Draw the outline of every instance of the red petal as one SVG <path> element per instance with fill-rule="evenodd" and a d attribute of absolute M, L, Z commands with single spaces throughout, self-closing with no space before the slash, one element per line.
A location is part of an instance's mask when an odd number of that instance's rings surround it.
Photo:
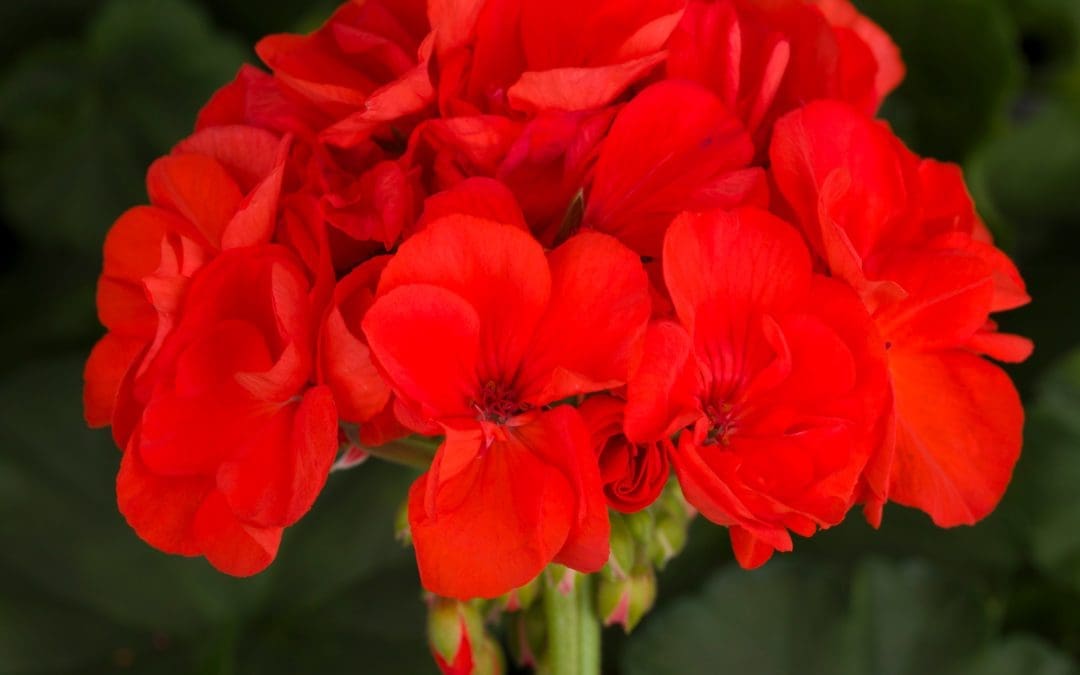
<path fill-rule="evenodd" d="M 216 569 L 230 575 L 240 577 L 250 576 L 262 571 L 273 561 L 278 549 L 282 533 L 282 528 L 261 528 L 240 521 L 230 510 L 223 496 L 217 492 L 211 492 L 197 513 L 193 525 L 193 531 L 202 553 Z"/>
<path fill-rule="evenodd" d="M 740 566 L 744 569 L 750 570 L 758 568 L 765 564 L 772 556 L 775 549 L 766 543 L 756 538 L 746 530 L 737 526 L 733 526 L 728 529 L 733 551 Z"/>
<path fill-rule="evenodd" d="M 254 127 L 234 124 L 203 129 L 177 144 L 173 150 L 173 154 L 198 154 L 216 159 L 235 178 L 242 192 L 247 193 L 274 170 L 280 156 L 281 140 L 278 136 L 266 130 Z"/>
<path fill-rule="evenodd" d="M 693 334 L 697 307 L 720 300 L 732 307 L 751 307 L 764 312 L 784 311 L 792 300 L 800 299 L 811 281 L 811 260 L 803 240 L 793 227 L 764 211 L 749 208 L 731 212 L 714 211 L 680 216 L 671 226 L 664 244 L 664 276 L 676 310 L 684 326 Z"/>
<path fill-rule="evenodd" d="M 448 189 L 436 193 L 425 199 L 423 212 L 416 227 L 419 231 L 443 218 L 456 215 L 465 215 L 486 220 L 515 226 L 528 232 L 528 226 L 513 194 L 502 182 L 487 177 L 473 177 L 465 180 Z"/>
<path fill-rule="evenodd" d="M 285 171 L 287 145 L 282 145 L 278 163 L 253 189 L 239 206 L 222 235 L 222 249 L 245 247 L 268 242 L 277 224 L 279 216 L 279 202 Z"/>
<path fill-rule="evenodd" d="M 898 351 L 889 355 L 896 397 L 897 443 L 889 494 L 891 500 L 926 511 L 937 525 L 946 527 L 977 522 L 993 510 L 1005 490 L 1020 452 L 1024 411 L 1015 388 L 1004 371 L 978 357 L 958 351 L 924 354 Z"/>
<path fill-rule="evenodd" d="M 667 437 L 694 420 L 688 416 L 696 414 L 696 395 L 698 391 L 698 377 L 696 359 L 692 358 L 693 345 L 690 337 L 682 327 L 671 322 L 664 321 L 651 324 L 646 334 L 644 350 L 639 365 L 632 369 L 627 388 L 627 397 L 625 427 L 627 437 L 636 442 L 652 442 Z"/>
<path fill-rule="evenodd" d="M 690 431 L 684 431 L 680 436 L 678 446 L 672 456 L 672 462 L 682 490 L 688 502 L 696 508 L 709 520 L 717 524 L 727 526 L 738 525 L 750 532 L 764 543 L 779 551 L 791 551 L 793 546 L 791 537 L 786 528 L 780 525 L 766 523 L 757 518 L 734 492 L 705 461 L 699 448 L 694 444 Z"/>
<path fill-rule="evenodd" d="M 206 497 L 213 489 L 213 480 L 205 476 L 178 478 L 160 476 L 150 471 L 142 462 L 138 450 L 138 433 L 130 447 L 124 454 L 117 479 L 117 499 L 119 509 L 129 524 L 142 539 L 152 546 L 167 553 L 191 556 L 200 553 L 200 547 L 193 534 L 192 527 L 197 513 Z"/>
<path fill-rule="evenodd" d="M 603 493 L 597 458 L 591 443 L 588 430 L 577 410 L 569 406 L 560 406 L 541 415 L 535 422 L 511 431 L 523 444 L 552 465 L 561 468 L 576 496 L 576 515 L 565 543 L 553 560 L 585 574 L 599 571 L 608 560 L 610 528 L 606 500 Z"/>
<path fill-rule="evenodd" d="M 977 257 L 955 250 L 898 254 L 873 272 L 899 284 L 907 294 L 904 299 L 876 312 L 875 319 L 884 338 L 903 348 L 928 351 L 959 346 L 968 340 L 986 323 L 993 300 L 994 288 L 991 270 Z"/>
<path fill-rule="evenodd" d="M 598 67 L 566 67 L 540 71 L 525 72 L 507 91 L 508 102 L 514 109 L 527 113 L 535 113 L 541 111 L 578 111 L 594 109 L 610 104 L 629 87 L 646 75 L 666 58 L 666 53 L 660 52 L 618 64 Z"/>
<path fill-rule="evenodd" d="M 560 469 L 545 462 L 520 440 L 512 435 L 505 440 L 495 441 L 473 462 L 447 482 L 431 485 L 433 471 L 423 475 L 410 489 L 409 518 L 422 583 L 427 590 L 441 596 L 462 599 L 497 597 L 530 581 L 538 575 L 563 547 L 572 528 L 577 521 L 578 510 L 573 487 Z"/>
<path fill-rule="evenodd" d="M 325 321 L 320 337 L 320 379 L 331 387 L 342 419 L 353 423 L 366 422 L 386 408 L 391 390 L 376 368 L 368 345 L 364 342 L 361 323 L 373 299 L 375 285 L 389 257 L 383 256 L 362 264 L 339 282 L 335 290 L 335 303 Z"/>
<path fill-rule="evenodd" d="M 122 381 L 146 346 L 146 341 L 140 338 L 129 338 L 109 333 L 96 344 L 85 366 L 83 399 L 85 419 L 90 426 L 95 428 L 107 426 L 111 423 L 115 404 Z"/>
<path fill-rule="evenodd" d="M 194 224 L 212 247 L 220 249 L 222 236 L 227 225 L 244 199 L 239 187 L 222 165 L 212 158 L 201 155 L 190 154 L 186 155 L 172 155 L 158 159 L 150 168 L 147 175 L 147 188 L 153 205 L 173 209 Z"/>
<path fill-rule="evenodd" d="M 501 384 L 510 385 L 504 379 L 517 371 L 551 294 L 551 275 L 541 247 L 528 233 L 514 226 L 495 223 L 467 216 L 456 216 L 432 225 L 405 242 L 383 272 L 378 291 L 380 297 L 405 284 L 429 284 L 449 290 L 471 305 L 479 321 L 479 377 L 497 380 Z"/>
<path fill-rule="evenodd" d="M 332 395 L 327 387 L 315 387 L 307 391 L 298 405 L 288 405 L 262 424 L 262 428 L 249 430 L 253 438 L 244 456 L 222 465 L 217 472 L 218 485 L 231 510 L 246 522 L 264 526 L 285 527 L 296 522 L 309 510 L 324 485 L 337 451 L 337 417 Z"/>
<path fill-rule="evenodd" d="M 476 309 L 459 295 L 438 286 L 424 285 L 405 285 L 382 294 L 365 315 L 362 326 L 372 351 L 396 392 L 401 396 L 422 406 L 424 417 L 469 416 L 472 412 L 471 406 L 479 386 L 477 382 L 477 361 L 479 357 L 481 324 Z"/>
<path fill-rule="evenodd" d="M 604 389 L 627 381 L 630 360 L 640 348 L 651 307 L 648 279 L 638 257 L 611 237 L 597 233 L 582 233 L 572 238 L 550 254 L 552 286 L 550 303 L 536 331 L 520 381 L 525 389 L 522 397 L 535 405 L 542 405 L 571 395 Z"/>
<path fill-rule="evenodd" d="M 813 248 L 832 263 L 833 255 L 824 245 L 819 218 L 820 199 L 827 181 L 835 171 L 841 170 L 847 173 L 843 191 L 834 188 L 828 212 L 847 236 L 856 254 L 863 258 L 876 247 L 885 236 L 895 234 L 895 218 L 907 205 L 908 193 L 905 185 L 899 143 L 885 127 L 845 104 L 831 100 L 812 103 L 777 121 L 770 149 L 773 176 L 783 196 L 794 209 Z"/>
<path fill-rule="evenodd" d="M 739 171 L 752 160 L 753 147 L 749 137 L 736 119 L 718 98 L 700 85 L 683 81 L 667 81 L 649 87 L 633 99 L 618 116 L 601 148 L 583 224 L 615 236 L 642 255 L 659 256 L 665 229 L 673 217 L 681 211 L 721 207 L 730 208 L 744 203 L 761 180 L 760 174 L 750 181 Z"/>

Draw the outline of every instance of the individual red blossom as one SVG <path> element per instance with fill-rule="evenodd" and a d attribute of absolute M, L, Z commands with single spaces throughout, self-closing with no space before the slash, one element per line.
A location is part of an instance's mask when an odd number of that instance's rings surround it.
<path fill-rule="evenodd" d="M 97 301 L 99 317 L 109 332 L 94 349 L 86 366 L 84 398 L 86 418 L 93 427 L 113 424 L 117 440 L 123 447 L 137 411 L 116 409 L 121 382 L 128 377 L 139 380 L 138 366 L 153 356 L 174 326 L 189 278 L 222 251 L 268 241 L 274 228 L 289 142 L 261 129 L 235 125 L 202 130 L 177 145 L 171 154 L 156 161 L 147 174 L 147 189 L 151 204 L 130 209 L 112 226 L 105 243 L 104 268 L 98 284 Z"/>
<path fill-rule="evenodd" d="M 840 103 L 819 102 L 795 112 L 778 122 L 771 150 L 774 178 L 815 250 L 833 274 L 857 288 L 872 313 L 888 352 L 894 398 L 895 445 L 889 443 L 876 456 L 866 475 L 867 514 L 872 523 L 880 522 L 882 506 L 887 499 L 926 511 L 941 527 L 973 523 L 989 513 L 1003 494 L 1020 451 L 1023 413 L 1017 391 L 1005 373 L 980 356 L 1011 362 L 1023 361 L 1031 352 L 1032 343 L 1020 337 L 998 333 L 990 314 L 1024 305 L 1028 300 L 1022 279 L 1011 261 L 991 243 L 989 234 L 976 215 L 958 168 L 913 156 L 885 126 Z"/>
<path fill-rule="evenodd" d="M 665 81 L 646 88 L 620 111 L 600 148 L 592 184 L 587 194 L 583 226 L 613 235 L 641 255 L 659 257 L 666 227 L 681 211 L 736 207 L 747 203 L 765 206 L 767 197 L 763 170 L 749 166 L 754 154 L 753 144 L 741 125 L 721 100 L 698 84 L 682 81 Z"/>
<path fill-rule="evenodd" d="M 626 437 L 623 426 L 625 402 L 612 396 L 603 394 L 590 397 L 578 409 L 589 428 L 600 468 L 601 479 L 609 506 L 623 513 L 634 513 L 650 506 L 660 495 L 667 483 L 670 473 L 669 455 L 674 449 L 668 437 L 646 442 L 633 442 Z"/>
<path fill-rule="evenodd" d="M 660 321 L 651 328 L 643 358 L 629 384 L 625 428 L 631 437 L 655 437 L 692 424 L 680 434 L 672 460 L 686 499 L 712 521 L 729 527 L 735 555 L 745 568 L 763 564 L 775 550 L 788 551 L 792 546 L 789 530 L 805 536 L 840 522 L 854 501 L 859 478 L 884 431 L 878 423 L 887 401 L 883 349 L 857 296 L 843 284 L 812 272 L 811 257 L 795 228 L 761 210 L 745 209 L 733 212 L 714 211 L 680 216 L 669 229 L 664 246 L 664 274 L 680 325 Z"/>
<path fill-rule="evenodd" d="M 204 556 L 218 569 L 238 577 L 253 574 L 268 566 L 276 554 L 282 529 L 294 523 L 308 510 L 324 484 L 337 450 L 337 415 L 329 388 L 308 386 L 312 372 L 312 312 L 309 283 L 294 255 L 279 246 L 265 245 L 226 251 L 205 267 L 191 282 L 178 323 L 152 361 L 141 398 L 145 405 L 126 447 L 117 481 L 118 507 L 139 536 L 156 548 L 175 554 Z"/>
<path fill-rule="evenodd" d="M 577 410 L 565 405 L 546 408 L 560 399 L 621 384 L 649 314 L 647 280 L 638 258 L 611 238 L 594 232 L 574 237 L 546 256 L 540 245 L 521 228 L 464 215 L 452 215 L 430 225 L 404 243 L 383 272 L 376 297 L 362 324 L 370 347 L 401 402 L 421 425 L 437 425 L 446 436 L 432 466 L 410 490 L 409 518 L 422 581 L 427 590 L 449 598 L 495 597 L 529 582 L 552 560 L 587 573 L 600 569 L 608 558 L 608 519 L 596 461 L 587 430 Z"/>
<path fill-rule="evenodd" d="M 855 10 L 847 0 L 692 0 L 671 39 L 667 70 L 669 77 L 692 79 L 709 87 L 739 116 L 764 152 L 773 123 L 788 111 L 816 99 L 846 100 L 868 113 L 874 113 L 886 95 L 901 82 L 905 70 L 896 47 L 882 30 Z"/>

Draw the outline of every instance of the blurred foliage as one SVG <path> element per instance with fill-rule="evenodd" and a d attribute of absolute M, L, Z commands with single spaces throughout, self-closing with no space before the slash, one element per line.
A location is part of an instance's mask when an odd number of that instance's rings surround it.
<path fill-rule="evenodd" d="M 256 3 L 249 0 L 8 0 L 0 4 L 0 312 L 0 572 L 0 673 L 433 673 L 423 638 L 423 605 L 411 556 L 393 541 L 393 516 L 411 475 L 395 467 L 367 465 L 333 477 L 311 515 L 287 533 L 280 557 L 267 573 L 246 581 L 224 578 L 201 561 L 168 557 L 142 545 L 115 510 L 112 485 L 119 457 L 107 433 L 85 430 L 79 410 L 80 366 L 99 330 L 92 309 L 104 230 L 124 209 L 143 200 L 144 167 L 189 131 L 199 105 L 253 55 L 250 47 L 265 33 L 312 28 L 333 9 L 333 0 Z M 982 214 L 1021 266 L 1036 302 L 1004 319 L 1004 328 L 1034 337 L 1039 348 L 1032 361 L 1012 369 L 1029 405 L 1027 443 L 1012 486 L 999 510 L 979 526 L 942 532 L 921 515 L 891 506 L 878 533 L 857 517 L 796 547 L 796 553 L 749 574 L 733 566 L 724 530 L 697 521 L 687 551 L 661 574 L 659 607 L 630 638 L 608 630 L 605 645 L 607 671 L 621 674 L 778 673 L 965 675 L 1075 675 L 1080 654 L 1080 355 L 1080 198 L 1080 3 L 1075 0 L 861 0 L 857 4 L 895 35 L 909 65 L 909 77 L 882 112 L 917 151 L 964 164 Z"/>

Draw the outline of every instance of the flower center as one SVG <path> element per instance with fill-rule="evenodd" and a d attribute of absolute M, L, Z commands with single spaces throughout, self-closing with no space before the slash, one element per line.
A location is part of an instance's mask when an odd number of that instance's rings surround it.
<path fill-rule="evenodd" d="M 726 403 L 709 403 L 704 408 L 704 412 L 710 424 L 705 443 L 711 445 L 718 444 L 726 446 L 730 444 L 730 437 L 737 427 L 737 416 L 733 405 Z"/>
<path fill-rule="evenodd" d="M 529 410 L 531 406 L 519 402 L 511 386 L 489 380 L 481 389 L 479 399 L 473 402 L 473 408 L 478 412 L 478 420 L 503 424 L 515 416 Z"/>

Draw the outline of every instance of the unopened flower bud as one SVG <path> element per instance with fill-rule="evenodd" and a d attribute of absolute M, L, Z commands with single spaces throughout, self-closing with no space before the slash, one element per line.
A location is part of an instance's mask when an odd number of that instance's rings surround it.
<path fill-rule="evenodd" d="M 535 605 L 531 608 L 508 617 L 507 634 L 510 652 L 515 662 L 521 667 L 535 668 L 538 662 L 538 656 L 544 653 L 546 646 L 546 615 L 541 605 Z"/>
<path fill-rule="evenodd" d="M 624 516 L 612 512 L 610 520 L 611 524 L 610 545 L 610 555 L 608 568 L 612 574 L 619 578 L 625 578 L 634 565 L 637 545 Z"/>
<path fill-rule="evenodd" d="M 395 530 L 395 539 L 401 543 L 405 547 L 411 546 L 412 542 L 411 533 L 408 517 L 408 501 L 406 498 L 399 507 L 395 516 L 394 528 Z"/>
<path fill-rule="evenodd" d="M 659 569 L 663 569 L 669 561 L 678 555 L 686 545 L 689 521 L 684 518 L 664 514 L 658 517 L 654 534 L 654 545 L 652 549 L 652 562 Z"/>
<path fill-rule="evenodd" d="M 622 625 L 626 633 L 630 633 L 653 606 L 656 596 L 657 588 L 655 574 L 650 566 L 635 568 L 627 578 L 620 580 L 612 579 L 605 576 L 600 577 L 598 597 L 598 608 L 605 627 L 617 624 Z"/>
<path fill-rule="evenodd" d="M 471 675 L 477 672 L 477 649 L 484 638 L 482 621 L 476 604 L 435 597 L 430 602 L 428 618 L 428 631 L 429 647 L 443 675 Z"/>
<path fill-rule="evenodd" d="M 542 581 L 540 575 L 527 584 L 512 591 L 501 598 L 500 602 L 503 610 L 510 612 L 515 612 L 525 610 L 532 606 L 533 603 L 540 593 Z"/>

